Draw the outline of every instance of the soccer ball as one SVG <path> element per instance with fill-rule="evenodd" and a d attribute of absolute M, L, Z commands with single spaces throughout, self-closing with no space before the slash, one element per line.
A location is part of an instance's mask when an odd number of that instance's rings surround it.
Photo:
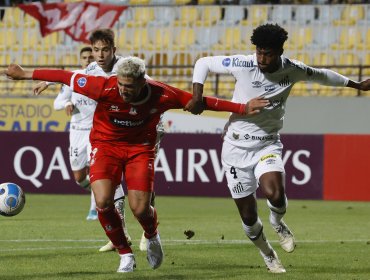
<path fill-rule="evenodd" d="M 6 183 L 0 184 L 0 215 L 5 216 L 14 216 L 20 213 L 24 207 L 25 203 L 25 195 L 22 189 L 16 184 L 8 182 L 9 183 Z"/>

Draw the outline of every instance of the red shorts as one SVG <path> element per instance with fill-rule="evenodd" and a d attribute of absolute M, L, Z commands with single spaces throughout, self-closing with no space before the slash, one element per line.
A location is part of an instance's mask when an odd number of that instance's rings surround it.
<path fill-rule="evenodd" d="M 120 184 L 123 176 L 128 190 L 136 190 L 148 192 L 153 192 L 154 172 L 154 149 L 152 146 L 144 145 L 138 145 L 114 143 L 103 143 L 99 142 L 92 145 L 92 149 L 90 163 L 90 181 L 93 182 L 100 179 L 110 179 L 114 185 Z"/>

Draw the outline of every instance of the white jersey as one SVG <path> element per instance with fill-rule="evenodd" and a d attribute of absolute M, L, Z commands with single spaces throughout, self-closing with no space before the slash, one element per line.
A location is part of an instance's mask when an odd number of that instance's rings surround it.
<path fill-rule="evenodd" d="M 78 93 L 73 92 L 67 85 L 63 85 L 61 90 L 58 95 L 54 101 L 54 110 L 60 110 L 64 109 L 67 103 L 70 102 L 74 105 L 74 109 L 71 116 L 70 125 L 71 130 L 79 130 L 90 131 L 92 125 L 93 117 L 96 107 L 96 101 Z M 85 70 L 76 70 L 72 72 L 79 73 L 85 73 Z"/>
<path fill-rule="evenodd" d="M 197 83 L 204 84 L 207 76 L 208 72 L 212 72 L 222 74 L 228 73 L 234 76 L 236 81 L 232 101 L 239 103 L 246 103 L 253 98 L 258 97 L 264 97 L 270 100 L 270 104 L 258 114 L 254 116 L 245 116 L 232 114 L 229 121 L 227 132 L 224 139 L 229 142 L 237 146 L 246 147 L 253 147 L 264 145 L 269 141 L 273 142 L 279 139 L 279 131 L 283 126 L 283 121 L 285 113 L 286 101 L 292 88 L 295 83 L 300 81 L 315 82 L 323 85 L 338 86 L 347 86 L 349 79 L 337 73 L 327 69 L 319 69 L 310 67 L 299 61 L 289 59 L 281 55 L 281 63 L 279 69 L 273 73 L 262 73 L 257 65 L 257 55 L 252 55 L 217 56 L 200 58 L 195 64 L 193 78 L 193 83 Z"/>

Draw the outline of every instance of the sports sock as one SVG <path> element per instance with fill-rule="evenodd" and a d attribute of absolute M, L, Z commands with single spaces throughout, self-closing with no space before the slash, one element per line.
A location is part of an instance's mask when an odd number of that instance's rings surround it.
<path fill-rule="evenodd" d="M 80 182 L 76 181 L 77 184 L 86 190 L 90 190 L 91 188 L 90 182 L 90 178 L 89 175 L 86 175 L 85 179 L 84 180 Z"/>
<path fill-rule="evenodd" d="M 280 223 L 282 219 L 286 212 L 287 204 L 287 199 L 285 195 L 285 202 L 284 206 L 280 207 L 277 207 L 273 206 L 267 199 L 267 204 L 270 209 L 270 213 L 269 218 L 270 223 L 274 228 L 279 226 Z"/>
<path fill-rule="evenodd" d="M 127 242 L 127 240 L 124 234 L 122 224 L 118 214 L 113 206 L 102 209 L 96 208 L 98 215 L 99 220 L 106 234 L 113 244 L 118 250 L 119 254 L 133 253 L 131 249 Z"/>
<path fill-rule="evenodd" d="M 150 211 L 151 213 L 150 217 L 146 218 L 147 219 L 138 220 L 144 230 L 144 234 L 147 239 L 149 239 L 156 235 L 157 233 L 157 226 L 158 226 L 156 209 L 154 207 L 150 206 Z"/>
<path fill-rule="evenodd" d="M 93 191 L 91 191 L 91 197 L 90 210 L 96 210 L 96 206 L 95 197 Z"/>
<path fill-rule="evenodd" d="M 261 221 L 259 217 L 258 218 L 255 224 L 251 226 L 247 226 L 242 221 L 242 225 L 245 232 L 247 236 L 255 245 L 255 246 L 259 248 L 261 252 L 265 255 L 270 255 L 272 250 L 273 250 L 271 246 L 267 240 L 263 232 L 263 226 Z"/>

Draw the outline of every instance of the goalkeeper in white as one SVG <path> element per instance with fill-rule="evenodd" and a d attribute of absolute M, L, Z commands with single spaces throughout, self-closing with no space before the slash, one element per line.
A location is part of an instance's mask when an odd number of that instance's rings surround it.
<path fill-rule="evenodd" d="M 292 252 L 295 248 L 295 241 L 291 231 L 282 219 L 286 212 L 287 200 L 285 193 L 285 172 L 282 160 L 282 150 L 283 146 L 280 140 L 279 131 L 282 127 L 285 111 L 286 101 L 294 84 L 300 81 L 315 82 L 323 85 L 352 88 L 365 91 L 370 89 L 370 79 L 360 82 L 355 82 L 331 70 L 312 68 L 300 62 L 283 56 L 283 46 L 288 37 L 288 33 L 277 24 L 266 24 L 256 28 L 253 32 L 251 40 L 256 47 L 256 53 L 251 55 L 217 56 L 200 58 L 195 65 L 193 77 L 193 98 L 187 105 L 185 109 L 199 115 L 203 110 L 202 98 L 203 88 L 208 72 L 223 74 L 230 74 L 236 79 L 232 102 L 246 103 L 253 98 L 264 97 L 270 101 L 270 105 L 261 110 L 259 114 L 248 117 L 232 114 L 225 128 L 221 159 L 226 175 L 228 187 L 239 211 L 244 232 L 259 250 L 269 271 L 273 273 L 282 273 L 286 272 L 277 255 L 263 233 L 263 227 L 257 212 L 256 190 L 259 186 L 267 199 L 267 204 L 270 209 L 269 222 L 278 235 L 281 247 L 288 252 Z"/>

